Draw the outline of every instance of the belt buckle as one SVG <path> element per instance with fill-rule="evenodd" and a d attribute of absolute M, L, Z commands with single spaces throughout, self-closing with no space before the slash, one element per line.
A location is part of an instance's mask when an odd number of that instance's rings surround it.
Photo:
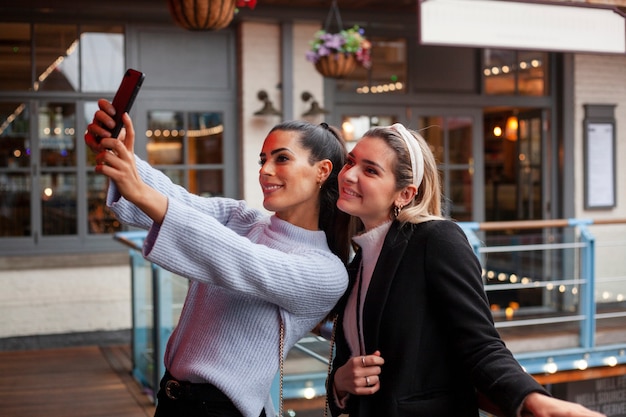
<path fill-rule="evenodd" d="M 165 385 L 165 393 L 168 398 L 173 400 L 177 400 L 181 398 L 182 394 L 181 384 L 178 381 L 174 380 L 168 380 Z"/>

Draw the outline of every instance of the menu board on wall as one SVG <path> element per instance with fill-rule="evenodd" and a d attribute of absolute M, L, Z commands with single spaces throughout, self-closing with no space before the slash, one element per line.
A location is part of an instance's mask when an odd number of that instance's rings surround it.
<path fill-rule="evenodd" d="M 615 195 L 615 152 L 614 123 L 600 123 L 590 122 L 586 123 L 585 142 L 585 209 L 611 208 L 616 206 Z"/>

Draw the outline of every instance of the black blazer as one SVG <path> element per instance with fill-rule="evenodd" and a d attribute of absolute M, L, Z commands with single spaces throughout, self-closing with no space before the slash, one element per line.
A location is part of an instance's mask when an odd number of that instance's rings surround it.
<path fill-rule="evenodd" d="M 513 416 L 527 394 L 536 391 L 547 393 L 533 378 L 524 371 L 504 344 L 495 328 L 481 277 L 481 266 L 461 228 L 453 222 L 434 220 L 415 225 L 393 222 L 385 239 L 364 303 L 363 333 L 368 355 L 379 349 L 385 361 L 380 377 L 381 389 L 371 396 L 351 396 L 346 410 L 337 409 L 333 393 L 334 372 L 352 356 L 342 329 L 344 305 L 340 305 L 336 337 L 336 354 L 328 384 L 329 406 L 334 417 L 342 413 L 360 417 L 478 417 L 477 389 L 509 416 Z M 351 285 L 348 291 L 353 288 L 361 256 L 360 250 L 349 266 Z"/>

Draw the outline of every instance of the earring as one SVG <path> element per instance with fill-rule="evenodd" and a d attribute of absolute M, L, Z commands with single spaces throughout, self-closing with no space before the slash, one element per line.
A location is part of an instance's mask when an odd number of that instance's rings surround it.
<path fill-rule="evenodd" d="M 393 209 L 394 217 L 397 218 L 401 211 L 403 207 L 403 206 L 394 205 Z"/>

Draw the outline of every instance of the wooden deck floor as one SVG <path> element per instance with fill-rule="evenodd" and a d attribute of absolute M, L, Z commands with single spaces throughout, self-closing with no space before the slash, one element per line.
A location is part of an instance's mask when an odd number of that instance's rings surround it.
<path fill-rule="evenodd" d="M 130 350 L 128 346 L 101 347 L 90 346 L 45 350 L 0 352 L 0 416 L 9 417 L 153 417 L 155 407 L 131 376 Z"/>

